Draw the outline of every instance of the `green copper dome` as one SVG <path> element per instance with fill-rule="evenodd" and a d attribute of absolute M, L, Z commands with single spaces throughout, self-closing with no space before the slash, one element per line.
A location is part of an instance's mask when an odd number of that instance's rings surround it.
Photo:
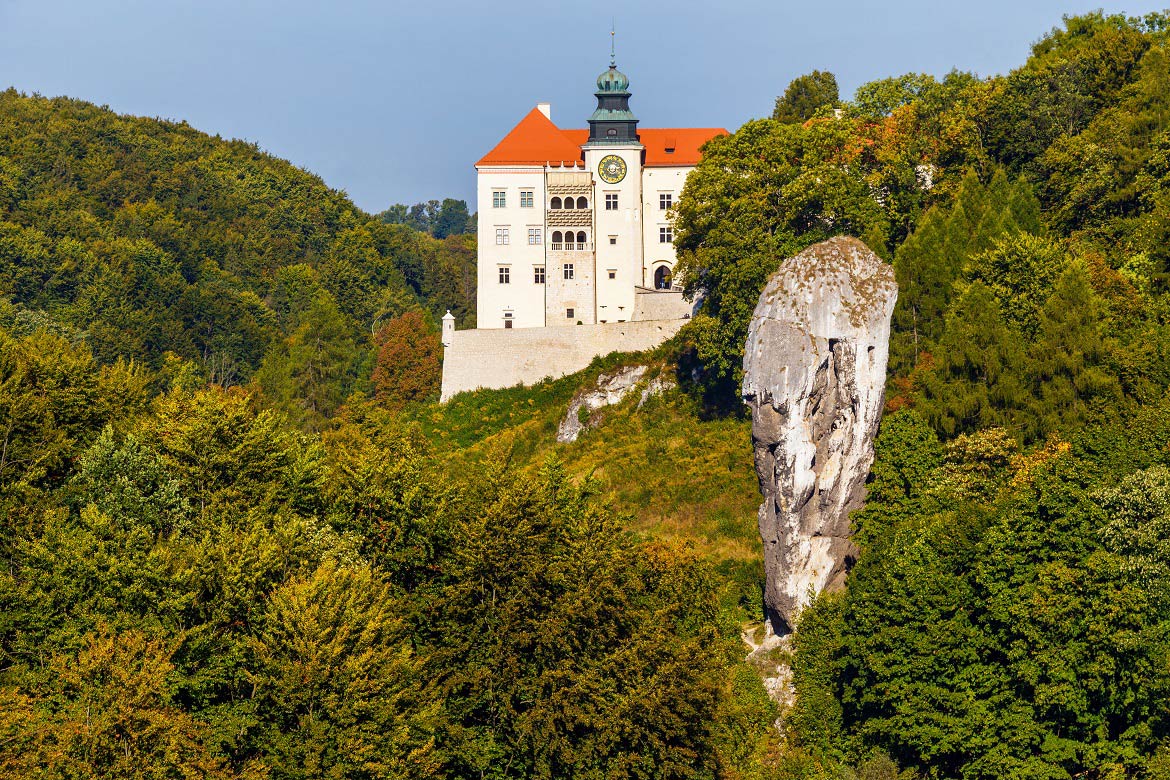
<path fill-rule="evenodd" d="M 606 93 L 616 93 L 627 92 L 629 85 L 629 78 L 618 70 L 613 64 L 597 78 L 597 87 L 599 92 Z"/>
<path fill-rule="evenodd" d="M 597 107 L 588 120 L 589 128 L 588 144 L 616 144 L 637 145 L 637 119 L 631 111 L 629 105 L 631 95 L 628 90 L 629 78 L 618 70 L 612 56 L 610 67 L 597 78 Z"/>

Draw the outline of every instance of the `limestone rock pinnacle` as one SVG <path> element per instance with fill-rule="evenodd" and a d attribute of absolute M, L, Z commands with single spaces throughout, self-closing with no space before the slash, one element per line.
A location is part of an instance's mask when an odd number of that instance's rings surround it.
<path fill-rule="evenodd" d="M 810 247 L 783 263 L 764 288 L 749 327 L 744 360 L 743 398 L 752 408 L 755 464 L 763 498 L 758 517 L 765 558 L 765 610 L 775 633 L 787 633 L 813 594 L 841 586 L 857 555 L 850 537 L 850 513 L 863 505 L 866 479 L 873 460 L 873 444 L 882 411 L 891 317 L 898 292 L 893 269 L 856 238 L 838 237 Z"/>

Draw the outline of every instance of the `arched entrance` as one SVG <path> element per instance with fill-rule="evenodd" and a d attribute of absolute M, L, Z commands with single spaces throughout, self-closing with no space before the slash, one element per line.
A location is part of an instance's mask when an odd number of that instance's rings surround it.
<path fill-rule="evenodd" d="M 670 290 L 672 287 L 672 275 L 669 266 L 661 265 L 654 271 L 654 288 L 657 290 Z"/>

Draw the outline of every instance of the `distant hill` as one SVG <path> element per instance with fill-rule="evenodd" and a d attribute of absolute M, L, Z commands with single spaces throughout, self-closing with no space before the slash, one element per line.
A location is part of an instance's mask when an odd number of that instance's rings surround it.
<path fill-rule="evenodd" d="M 248 380 L 273 346 L 300 328 L 311 300 L 336 309 L 357 349 L 357 364 L 374 349 L 372 337 L 382 322 L 420 305 L 437 316 L 450 307 L 464 323 L 474 321 L 474 244 L 460 235 L 442 242 L 403 225 L 389 225 L 359 210 L 344 193 L 327 186 L 319 177 L 264 152 L 254 144 L 207 135 L 183 123 L 127 116 L 76 99 L 31 97 L 10 89 L 0 94 L 0 321 L 16 331 L 47 327 L 88 342 L 98 360 L 135 359 L 158 367 L 167 351 L 201 365 L 208 378 L 228 384 Z"/>

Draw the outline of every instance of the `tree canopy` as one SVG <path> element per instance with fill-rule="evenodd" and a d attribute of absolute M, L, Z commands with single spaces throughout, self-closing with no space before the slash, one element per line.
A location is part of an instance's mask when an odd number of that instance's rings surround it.
<path fill-rule="evenodd" d="M 853 517 L 860 555 L 844 592 L 822 595 L 800 618 L 794 638 L 795 707 L 786 720 L 786 777 L 826 778 L 866 772 L 887 778 L 1167 778 L 1170 720 L 1166 697 L 1170 626 L 1155 538 L 1163 524 L 1170 357 L 1167 345 L 1167 213 L 1163 201 L 1168 25 L 1165 13 L 1136 18 L 1095 13 L 1068 19 L 1036 44 L 1026 64 L 1004 76 L 985 79 L 955 72 L 940 80 L 913 73 L 864 84 L 835 120 L 824 114 L 798 124 L 759 119 L 709 144 L 678 205 L 678 248 L 688 290 L 706 303 L 684 335 L 698 390 L 718 410 L 736 397 L 744 329 L 765 280 L 788 255 L 838 232 L 860 237 L 893 263 L 900 289 L 894 315 L 887 403 L 865 509 Z"/>
<path fill-rule="evenodd" d="M 839 101 L 839 92 L 835 75 L 829 72 L 816 70 L 792 80 L 784 94 L 776 99 L 772 119 L 786 123 L 801 123 L 811 118 L 822 108 L 836 108 Z"/>
<path fill-rule="evenodd" d="M 779 113 L 709 142 L 676 210 L 680 277 L 704 307 L 676 340 L 650 355 L 603 357 L 579 376 L 435 402 L 440 369 L 435 317 L 449 306 L 466 324 L 474 314 L 474 247 L 464 203 L 448 200 L 367 216 L 315 177 L 243 143 L 208 137 L 183 124 L 119 116 L 83 102 L 0 93 L 0 719 L 0 773 L 12 777 L 399 778 L 692 778 L 706 780 L 1170 779 L 1170 603 L 1165 542 L 1170 520 L 1170 153 L 1165 13 L 1135 19 L 1098 13 L 1071 18 L 1037 42 L 1023 66 L 1001 77 L 901 75 L 866 83 L 841 104 L 824 72 L 794 81 Z M 756 663 L 791 662 L 796 703 L 778 707 L 745 657 L 740 633 L 761 617 L 755 474 L 737 390 L 745 329 L 763 283 L 785 257 L 839 232 L 861 237 L 893 265 L 899 283 L 885 411 L 864 509 L 852 518 L 859 555 L 844 590 L 819 597 L 800 617 L 791 645 Z M 573 394 L 635 359 L 664 394 L 637 394 L 601 412 L 577 443 L 557 445 L 554 433 Z"/>

